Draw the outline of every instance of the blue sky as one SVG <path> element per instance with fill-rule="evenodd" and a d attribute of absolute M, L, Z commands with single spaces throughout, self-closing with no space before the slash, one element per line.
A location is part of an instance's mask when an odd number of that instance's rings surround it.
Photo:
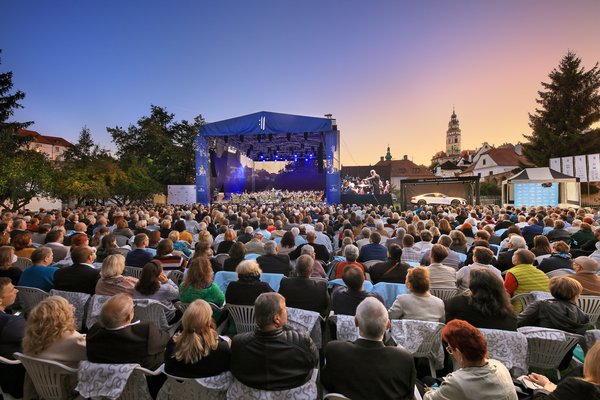
<path fill-rule="evenodd" d="M 15 118 L 35 121 L 34 130 L 74 141 L 85 124 L 104 147 L 112 147 L 105 127 L 126 126 L 149 113 L 151 103 L 165 107 L 179 119 L 191 119 L 200 113 L 210 122 L 263 110 L 315 116 L 331 113 L 336 117 L 343 136 L 342 163 L 347 165 L 376 163 L 389 142 L 395 159 L 405 155 L 425 165 L 436 151 L 443 149 L 445 131 L 454 105 L 463 129 L 463 148 L 474 148 L 486 141 L 497 145 L 520 140 L 529 131 L 527 113 L 533 111 L 540 84 L 568 50 L 574 50 L 589 67 L 600 59 L 600 2 L 596 0 L 567 2 L 552 0 L 486 2 L 474 1 L 227 1 L 214 2 L 202 1 L 20 1 L 2 1 L 0 11 L 5 17 L 0 27 L 1 71 L 13 70 L 15 87 L 28 94 Z"/>

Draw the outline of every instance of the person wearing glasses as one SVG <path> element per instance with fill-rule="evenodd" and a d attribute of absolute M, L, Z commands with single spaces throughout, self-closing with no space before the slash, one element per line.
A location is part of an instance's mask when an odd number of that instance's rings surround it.
<path fill-rule="evenodd" d="M 446 350 L 458 364 L 459 369 L 446 376 L 437 390 L 429 390 L 423 395 L 423 400 L 461 399 L 466 400 L 517 400 L 517 394 L 510 374 L 506 367 L 499 361 L 488 358 L 486 341 L 482 333 L 470 324 L 462 320 L 451 320 L 442 331 L 443 342 L 447 344 Z"/>

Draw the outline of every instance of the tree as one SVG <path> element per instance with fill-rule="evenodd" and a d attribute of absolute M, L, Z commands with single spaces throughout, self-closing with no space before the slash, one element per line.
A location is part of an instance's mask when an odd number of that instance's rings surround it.
<path fill-rule="evenodd" d="M 124 169 L 128 169 L 133 160 L 138 160 L 139 166 L 146 166 L 148 170 L 148 175 L 155 178 L 163 187 L 164 192 L 168 184 L 190 184 L 194 182 L 195 174 L 195 138 L 204 120 L 201 115 L 197 116 L 192 124 L 185 120 L 175 122 L 174 114 L 170 113 L 164 108 L 152 105 L 150 116 L 146 116 L 139 119 L 136 125 L 131 125 L 126 129 L 121 127 L 107 128 L 117 148 L 117 154 Z"/>
<path fill-rule="evenodd" d="M 107 156 L 108 152 L 93 141 L 90 131 L 85 125 L 81 131 L 77 142 L 67 149 L 63 154 L 63 158 L 66 163 L 73 164 L 80 166 L 85 166 L 100 157 Z"/>
<path fill-rule="evenodd" d="M 523 136 L 530 141 L 524 145 L 524 155 L 537 166 L 548 166 L 550 158 L 569 156 L 588 153 L 590 149 L 595 148 L 600 145 L 600 129 L 591 126 L 600 120 L 600 70 L 597 62 L 593 68 L 586 70 L 581 65 L 581 59 L 572 52 L 568 52 L 566 56 L 561 60 L 559 66 L 549 74 L 550 83 L 542 82 L 543 90 L 538 92 L 539 98 L 535 101 L 541 106 L 534 113 L 529 115 L 532 134 Z"/>

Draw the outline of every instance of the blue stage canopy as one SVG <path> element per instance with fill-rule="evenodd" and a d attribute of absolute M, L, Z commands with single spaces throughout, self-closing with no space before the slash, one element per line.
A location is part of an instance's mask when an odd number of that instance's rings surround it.
<path fill-rule="evenodd" d="M 320 118 L 262 111 L 255 113 L 203 125 L 200 130 L 200 136 L 252 135 L 265 134 L 279 134 L 313 132 L 325 132 L 332 131 L 335 120 L 327 118 Z"/>

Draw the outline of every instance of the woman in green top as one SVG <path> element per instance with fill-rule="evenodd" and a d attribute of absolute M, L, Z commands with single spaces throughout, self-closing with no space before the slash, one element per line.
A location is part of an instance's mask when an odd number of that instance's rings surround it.
<path fill-rule="evenodd" d="M 194 258 L 190 261 L 183 281 L 180 285 L 180 301 L 186 303 L 190 303 L 197 299 L 202 299 L 209 303 L 213 303 L 220 307 L 224 304 L 225 298 L 224 294 L 217 285 L 213 283 L 213 272 L 210 261 L 205 255 L 200 257 Z"/>

